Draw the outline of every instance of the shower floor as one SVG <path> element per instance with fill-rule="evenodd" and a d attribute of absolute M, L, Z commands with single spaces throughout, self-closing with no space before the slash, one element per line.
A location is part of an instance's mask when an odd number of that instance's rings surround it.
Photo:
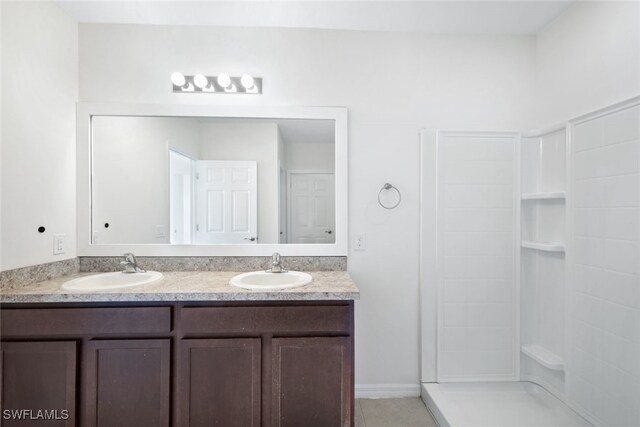
<path fill-rule="evenodd" d="M 509 383 L 422 383 L 422 398 L 438 423 L 440 427 L 592 427 L 592 425 L 540 386 L 527 382 L 513 382 Z"/>

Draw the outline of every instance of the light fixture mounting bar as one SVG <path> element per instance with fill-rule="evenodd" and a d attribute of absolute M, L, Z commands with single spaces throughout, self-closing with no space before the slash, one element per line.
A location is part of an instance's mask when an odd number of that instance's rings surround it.
<path fill-rule="evenodd" d="M 177 85 L 172 81 L 173 93 L 204 93 L 227 94 L 262 94 L 262 77 L 254 77 L 246 75 L 242 76 L 231 76 L 225 75 L 215 76 L 205 76 L 197 75 L 183 75 L 184 81 L 184 85 Z M 225 87 L 220 84 L 221 80 L 224 83 L 231 82 Z M 248 82 L 254 83 L 251 87 L 246 87 Z M 206 77 L 206 85 L 205 81 L 202 77 Z M 195 78 L 201 76 L 197 79 Z"/>

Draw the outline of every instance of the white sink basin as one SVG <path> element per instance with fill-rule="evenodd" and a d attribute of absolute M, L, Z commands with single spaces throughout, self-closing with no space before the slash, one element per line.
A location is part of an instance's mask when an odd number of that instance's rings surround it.
<path fill-rule="evenodd" d="M 312 276 L 303 272 L 293 271 L 289 271 L 285 273 L 271 273 L 263 271 L 257 271 L 240 274 L 234 277 L 230 281 L 231 285 L 241 288 L 253 290 L 273 290 L 295 288 L 304 286 L 312 282 Z"/>
<path fill-rule="evenodd" d="M 89 276 L 80 277 L 66 282 L 62 285 L 62 289 L 77 291 L 93 291 L 117 289 L 137 286 L 154 282 L 163 278 L 163 273 L 152 271 L 148 271 L 144 273 L 126 273 L 118 272 L 98 274 Z"/>

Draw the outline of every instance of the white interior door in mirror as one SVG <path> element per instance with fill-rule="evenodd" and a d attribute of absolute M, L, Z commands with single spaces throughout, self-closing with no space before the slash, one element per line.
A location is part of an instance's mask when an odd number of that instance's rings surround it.
<path fill-rule="evenodd" d="M 223 244 L 242 243 L 246 244 L 258 242 L 257 229 L 257 161 L 230 161 L 204 160 L 196 162 L 197 173 L 196 178 L 196 242 L 200 244 Z"/>
<path fill-rule="evenodd" d="M 170 172 L 170 214 L 171 244 L 191 244 L 194 230 L 193 223 L 193 188 L 195 161 L 192 159 L 175 151 L 169 150 Z"/>
<path fill-rule="evenodd" d="M 288 209 L 289 226 L 288 237 L 288 243 L 335 243 L 335 206 L 334 202 L 335 186 L 333 173 L 317 173 L 291 172 L 289 176 L 290 190 Z"/>

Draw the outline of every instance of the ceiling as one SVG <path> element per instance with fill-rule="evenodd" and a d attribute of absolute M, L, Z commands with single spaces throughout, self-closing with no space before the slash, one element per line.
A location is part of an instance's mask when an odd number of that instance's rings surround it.
<path fill-rule="evenodd" d="M 278 125 L 281 137 L 285 143 L 302 143 L 325 144 L 335 144 L 335 124 L 333 120 L 279 120 Z"/>
<path fill-rule="evenodd" d="M 534 34 L 561 13 L 573 1 L 348 1 L 192 1 L 184 0 L 162 1 L 55 1 L 80 23 L 111 23 L 173 25 L 201 25 L 302 28 L 451 34 L 514 34 L 521 35 Z"/>
<path fill-rule="evenodd" d="M 313 119 L 274 119 L 252 118 L 205 117 L 196 119 L 201 123 L 219 124 L 232 123 L 252 124 L 259 123 L 277 124 L 282 139 L 284 143 L 335 144 L 335 123 L 333 120 Z M 186 118 L 189 120 L 193 118 Z"/>

